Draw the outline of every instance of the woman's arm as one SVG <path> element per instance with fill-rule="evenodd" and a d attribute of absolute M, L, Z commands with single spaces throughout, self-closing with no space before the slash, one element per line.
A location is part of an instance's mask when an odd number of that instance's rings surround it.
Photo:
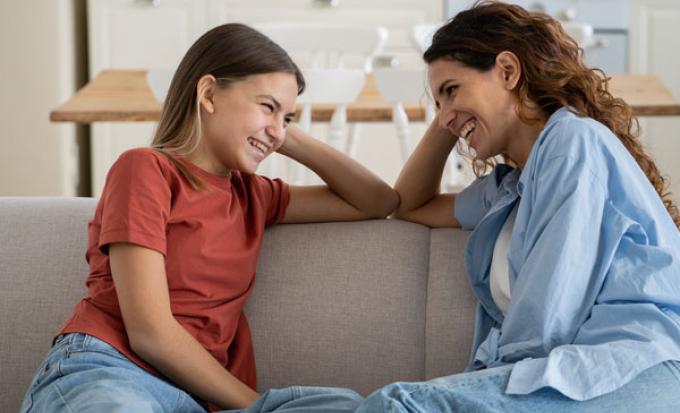
<path fill-rule="evenodd" d="M 109 255 L 112 274 L 126 330 L 132 350 L 140 357 L 183 389 L 223 408 L 243 408 L 253 403 L 260 396 L 232 375 L 212 357 L 208 351 L 174 319 L 171 309 L 163 255 L 157 251 L 132 244 L 116 243 L 109 246 Z"/>
<path fill-rule="evenodd" d="M 432 227 L 461 227 L 453 215 L 455 194 L 439 194 L 442 175 L 448 156 L 458 140 L 451 132 L 438 126 L 438 116 L 431 124 L 412 155 L 408 159 L 397 180 L 395 188 L 400 198 L 401 202 L 393 216 L 396 218 L 419 223 Z"/>
<path fill-rule="evenodd" d="M 283 222 L 291 223 L 297 222 L 342 221 L 386 217 L 395 209 L 399 201 L 396 192 L 387 184 L 359 163 L 331 147 L 311 137 L 293 124 L 287 127 L 286 139 L 279 152 L 307 166 L 321 177 L 328 185 L 312 186 L 291 186 L 289 204 Z"/>

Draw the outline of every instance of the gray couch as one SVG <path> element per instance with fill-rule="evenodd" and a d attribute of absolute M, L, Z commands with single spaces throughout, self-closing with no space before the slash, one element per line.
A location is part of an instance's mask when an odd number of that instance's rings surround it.
<path fill-rule="evenodd" d="M 365 394 L 389 382 L 422 380 L 461 371 L 467 362 L 474 321 L 474 301 L 463 268 L 463 254 L 467 233 L 457 230 L 435 229 L 396 220 L 377 220 L 351 223 L 333 223 L 274 226 L 267 231 L 261 254 L 255 290 L 248 303 L 247 312 L 253 333 L 258 370 L 259 390 L 296 384 L 349 387 Z M 0 198 L 0 411 L 16 412 L 35 369 L 49 348 L 52 334 L 70 314 L 74 305 L 85 293 L 84 281 L 88 271 L 85 256 L 87 223 L 94 211 L 95 200 L 86 198 Z"/>

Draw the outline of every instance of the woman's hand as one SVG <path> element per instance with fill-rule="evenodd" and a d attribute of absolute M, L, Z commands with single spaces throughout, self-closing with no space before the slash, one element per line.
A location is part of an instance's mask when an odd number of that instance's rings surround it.
<path fill-rule="evenodd" d="M 290 186 L 290 201 L 283 222 L 311 222 L 356 220 L 387 217 L 397 206 L 399 201 L 396 192 L 387 184 L 366 168 L 344 154 L 308 135 L 295 125 L 288 125 L 285 140 L 278 152 L 295 160 L 306 166 L 319 175 L 327 185 L 313 186 Z"/>
<path fill-rule="evenodd" d="M 433 227 L 461 227 L 454 217 L 453 211 L 455 200 L 455 194 L 439 194 L 443 171 L 449 155 L 459 139 L 450 130 L 440 127 L 438 115 L 433 121 L 411 156 L 410 156 L 400 174 L 395 185 L 395 189 L 401 200 L 400 205 L 393 215 L 396 218 L 419 223 Z"/>

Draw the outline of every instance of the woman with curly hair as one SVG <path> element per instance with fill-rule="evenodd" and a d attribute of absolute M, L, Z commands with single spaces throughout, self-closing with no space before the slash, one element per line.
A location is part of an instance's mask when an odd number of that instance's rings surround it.
<path fill-rule="evenodd" d="M 423 412 L 563 412 L 638 411 L 677 412 L 680 399 L 680 216 L 666 189 L 667 183 L 639 142 L 637 124 L 627 103 L 611 95 L 604 72 L 585 66 L 580 49 L 555 20 L 543 14 L 527 12 L 519 6 L 484 1 L 459 14 L 435 33 L 432 45 L 423 56 L 429 67 L 429 84 L 439 113 L 400 175 L 395 187 L 402 200 L 395 217 L 436 227 L 460 227 L 472 231 L 466 249 L 466 270 L 479 304 L 472 352 L 468 372 L 421 383 L 396 383 L 377 391 L 362 404 L 358 411 Z M 459 139 L 465 139 L 476 155 L 476 162 L 486 163 L 500 155 L 513 165 L 499 164 L 458 194 L 438 194 L 444 163 Z"/>

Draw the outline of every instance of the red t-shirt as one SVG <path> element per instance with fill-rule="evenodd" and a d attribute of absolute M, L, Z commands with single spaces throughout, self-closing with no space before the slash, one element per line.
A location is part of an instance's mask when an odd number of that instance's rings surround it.
<path fill-rule="evenodd" d="M 204 190 L 196 190 L 173 163 L 161 153 L 149 148 L 140 148 L 124 152 L 111 168 L 94 216 L 88 227 L 89 243 L 86 256 L 91 270 L 87 279 L 88 296 L 77 304 L 73 315 L 57 334 L 76 332 L 89 334 L 107 342 L 141 367 L 154 374 L 159 374 L 156 370 L 137 356 L 130 348 L 120 311 L 109 264 L 108 245 L 117 242 L 132 243 L 156 250 L 164 255 L 166 272 L 172 311 L 175 319 L 236 377 L 254 389 L 256 385 L 255 363 L 250 332 L 242 309 L 253 287 L 258 256 L 265 228 L 283 218 L 288 202 L 288 186 L 280 180 L 271 180 L 260 176 L 233 172 L 230 178 L 213 175 L 178 157 L 185 166 L 205 183 Z"/>

